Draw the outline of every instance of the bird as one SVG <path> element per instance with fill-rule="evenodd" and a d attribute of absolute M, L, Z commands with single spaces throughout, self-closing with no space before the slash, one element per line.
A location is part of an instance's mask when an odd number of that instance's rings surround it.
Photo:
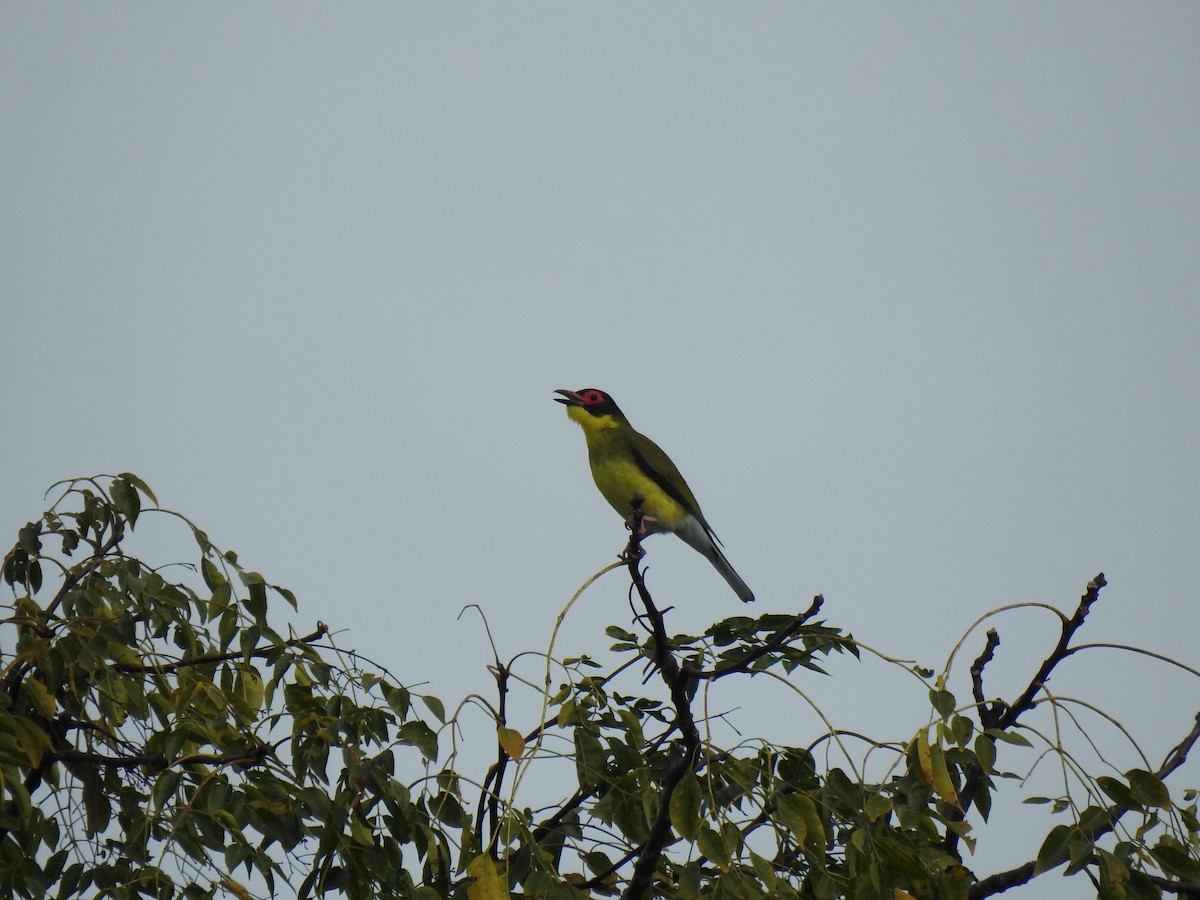
<path fill-rule="evenodd" d="M 576 391 L 558 389 L 556 401 L 565 404 L 568 417 L 582 427 L 587 445 L 591 474 L 600 493 L 621 516 L 627 518 L 632 514 L 634 494 L 642 494 L 643 528 L 646 533 L 665 532 L 674 534 L 706 557 L 744 602 L 754 601 L 754 594 L 729 563 L 718 540 L 687 483 L 667 454 L 652 440 L 635 430 L 610 395 L 596 388 L 586 388 Z"/>

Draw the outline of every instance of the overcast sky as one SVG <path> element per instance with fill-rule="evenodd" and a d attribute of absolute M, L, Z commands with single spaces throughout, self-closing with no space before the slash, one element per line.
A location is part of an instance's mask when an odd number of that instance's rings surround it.
<path fill-rule="evenodd" d="M 1132 643 L 1197 664 L 1200 477 L 1200 8 L 1190 3 L 1035 4 L 52 4 L 0 6 L 0 372 L 5 420 L 0 512 L 9 535 L 42 510 L 45 487 L 64 476 L 131 470 L 248 564 L 299 594 L 298 628 L 326 620 L 352 645 L 449 702 L 489 688 L 487 639 L 464 605 L 481 604 L 503 656 L 546 646 L 555 617 L 577 586 L 618 552 L 625 532 L 589 479 L 582 435 L 551 400 L 554 388 L 602 387 L 681 467 L 762 611 L 796 611 L 822 591 L 828 620 L 882 651 L 938 668 L 972 620 L 1001 604 L 1042 600 L 1069 611 L 1097 571 L 1111 580 L 1084 638 Z M 1198 682 L 1148 660 L 1098 650 L 1071 661 L 1051 687 L 1105 706 L 1135 731 L 1156 766 L 1200 706 Z M 804 682 L 835 723 L 903 740 L 923 721 L 923 694 L 882 664 L 836 661 L 829 683 Z M 650 542 L 651 586 L 681 632 L 745 611 L 709 564 L 675 538 Z M 722 702 L 743 708 L 742 730 L 804 745 L 822 729 L 812 712 L 754 680 L 730 688 Z M 629 625 L 625 579 L 610 574 L 571 612 L 556 650 L 605 658 L 605 624 Z M 989 688 L 1012 695 L 1056 638 L 1049 615 L 1013 614 L 995 621 L 1003 641 Z M 1010 848 L 974 862 L 981 874 L 1030 858 L 1029 834 L 1014 830 Z M 1089 897 L 1090 883 L 1051 876 L 1025 897 Z M 165 559 L 191 555 L 190 537 L 158 521 Z M 1117 769 L 1139 764 L 1127 745 L 1113 743 Z M 1057 823 L 1039 806 L 1034 829 Z M 1195 766 L 1174 787 L 1200 782 Z"/>

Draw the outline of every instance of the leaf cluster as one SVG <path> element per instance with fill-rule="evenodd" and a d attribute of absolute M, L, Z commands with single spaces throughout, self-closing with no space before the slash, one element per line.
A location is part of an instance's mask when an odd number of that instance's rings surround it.
<path fill-rule="evenodd" d="M 322 622 L 300 631 L 279 626 L 275 613 L 297 601 L 176 513 L 161 509 L 146 483 L 128 473 L 61 483 L 59 497 L 41 518 L 20 528 L 2 570 L 12 598 L 0 627 L 0 894 L 23 898 L 324 896 L 477 900 L 605 897 L 959 900 L 992 896 L 1055 870 L 1087 874 L 1101 897 L 1118 900 L 1200 892 L 1200 836 L 1193 793 L 1174 799 L 1165 783 L 1200 737 L 1200 719 L 1163 763 L 1094 776 L 1070 753 L 1060 732 L 1045 735 L 1028 721 L 1038 709 L 1070 719 L 1078 705 L 1047 690 L 1056 667 L 1084 647 L 1073 640 L 1105 582 L 1094 580 L 1071 618 L 1061 614 L 1062 638 L 1023 691 L 1009 701 L 987 697 L 984 674 L 1000 642 L 994 629 L 971 669 L 971 699 L 956 698 L 944 674 L 896 663 L 907 681 L 928 689 L 929 717 L 906 736 L 884 740 L 840 731 L 806 699 L 804 684 L 863 654 L 854 638 L 820 619 L 822 597 L 795 615 L 735 616 L 696 634 L 671 634 L 642 577 L 637 526 L 624 555 L 638 611 L 631 628 L 613 626 L 610 667 L 583 656 L 559 660 L 547 651 L 544 684 L 519 670 L 528 653 L 492 665 L 495 699 L 472 695 L 448 715 L 439 698 L 416 693 L 380 665 L 338 648 Z M 970 858 L 1002 786 L 1018 778 L 999 764 L 1024 752 L 1058 758 L 1072 777 L 1057 798 L 1037 798 L 1063 819 L 1032 838 L 1027 864 L 987 875 L 971 871 Z M 765 678 L 781 684 L 826 723 L 802 746 L 740 735 L 729 712 L 710 712 L 714 686 L 759 684 Z M 185 562 L 154 566 L 132 554 L 130 537 L 151 519 L 182 522 L 196 549 Z M 476 709 L 486 717 L 496 762 L 478 779 L 458 769 L 458 743 Z M 543 713 L 531 722 L 513 712 L 517 692 L 531 692 Z M 784 703 L 780 720 L 798 718 Z"/>

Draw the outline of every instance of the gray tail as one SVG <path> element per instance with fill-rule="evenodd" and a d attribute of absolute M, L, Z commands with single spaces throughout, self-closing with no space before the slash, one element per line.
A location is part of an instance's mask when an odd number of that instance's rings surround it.
<path fill-rule="evenodd" d="M 728 583 L 743 602 L 752 602 L 755 598 L 753 592 L 735 571 L 716 542 L 715 536 L 699 522 L 692 520 L 685 526 L 675 531 L 675 534 L 691 547 L 704 555 Z"/>

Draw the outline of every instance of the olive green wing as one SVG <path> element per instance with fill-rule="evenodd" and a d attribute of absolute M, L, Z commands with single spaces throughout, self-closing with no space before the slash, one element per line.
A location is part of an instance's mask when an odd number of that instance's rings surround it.
<path fill-rule="evenodd" d="M 678 469 L 664 451 L 650 439 L 636 431 L 631 429 L 628 439 L 630 452 L 636 464 L 649 478 L 699 522 L 710 537 L 719 544 L 719 540 L 706 521 L 692 492 Z"/>

